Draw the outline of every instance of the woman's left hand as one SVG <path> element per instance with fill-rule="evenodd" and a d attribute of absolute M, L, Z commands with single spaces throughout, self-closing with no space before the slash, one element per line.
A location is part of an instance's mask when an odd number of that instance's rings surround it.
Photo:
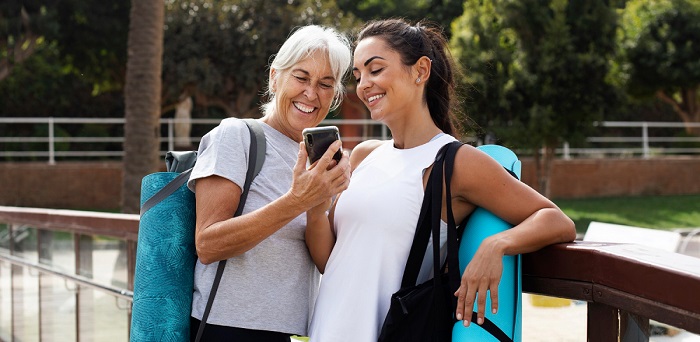
<path fill-rule="evenodd" d="M 490 293 L 492 313 L 496 313 L 498 309 L 498 287 L 501 278 L 503 267 L 502 261 L 504 254 L 500 249 L 496 248 L 496 244 L 492 238 L 488 238 L 483 241 L 470 262 L 467 266 L 461 279 L 461 283 L 459 288 L 455 294 L 458 298 L 456 313 L 457 320 L 464 320 L 464 325 L 467 326 L 471 323 L 473 310 L 475 300 L 477 303 L 477 324 L 482 324 L 484 318 L 486 307 L 486 299 L 487 293 Z"/>

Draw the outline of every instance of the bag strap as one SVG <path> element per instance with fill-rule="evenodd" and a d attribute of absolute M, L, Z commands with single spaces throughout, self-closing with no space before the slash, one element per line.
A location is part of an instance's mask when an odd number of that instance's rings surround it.
<path fill-rule="evenodd" d="M 436 276 L 441 268 L 439 262 L 439 237 L 443 182 L 443 171 L 444 173 L 445 200 L 447 213 L 447 252 L 446 263 L 451 292 L 456 292 L 460 284 L 458 251 L 459 247 L 457 229 L 451 203 L 451 180 L 453 173 L 455 156 L 462 143 L 458 141 L 454 141 L 443 146 L 438 152 L 427 184 L 416 231 L 402 280 L 402 288 L 416 285 L 417 279 L 428 242 L 428 238 L 432 231 L 433 241 L 433 265 Z M 499 327 L 486 317 L 484 317 L 484 323 L 480 326 L 501 342 L 513 342 Z M 433 280 L 436 286 L 442 284 L 442 277 L 434 276 Z M 456 296 L 450 303 L 451 308 L 456 308 Z M 478 314 L 474 312 L 471 319 L 475 322 Z M 439 302 L 435 305 L 444 305 Z"/>
<path fill-rule="evenodd" d="M 442 201 L 443 171 L 448 172 L 451 178 L 451 164 L 445 165 L 445 157 L 451 144 L 445 144 L 437 153 L 425 190 L 416 230 L 403 275 L 401 287 L 415 286 L 431 232 L 433 237 L 433 267 L 436 274 L 441 270 L 439 252 L 439 240 Z M 451 286 L 456 291 L 459 286 L 458 238 L 453 218 L 448 220 L 448 248 L 446 264 L 450 277 Z M 447 201 L 449 214 L 452 210 L 451 203 Z M 434 277 L 434 281 L 441 283 L 440 277 Z M 452 164 L 455 157 L 452 155 Z M 451 195 L 447 192 L 446 197 Z M 456 147 L 452 153 L 456 152 Z"/>
<path fill-rule="evenodd" d="M 266 143 L 265 135 L 261 125 L 255 119 L 243 119 L 249 129 L 250 135 L 249 161 L 244 185 L 238 206 L 234 216 L 240 216 L 244 208 L 248 192 L 253 179 L 259 172 L 265 159 Z M 226 259 L 219 261 L 216 273 L 202 319 L 198 329 L 195 341 L 199 342 L 203 333 L 213 302 L 215 296 L 217 292 L 226 263 Z"/>
<path fill-rule="evenodd" d="M 146 212 L 176 191 L 188 180 L 191 173 L 192 169 L 188 169 L 177 176 L 169 182 L 162 188 L 144 202 L 140 209 L 140 215 L 143 216 Z"/>

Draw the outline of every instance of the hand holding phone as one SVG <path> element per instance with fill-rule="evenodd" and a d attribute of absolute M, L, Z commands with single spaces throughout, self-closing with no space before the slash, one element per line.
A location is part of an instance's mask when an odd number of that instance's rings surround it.
<path fill-rule="evenodd" d="M 337 140 L 340 140 L 339 131 L 336 126 L 325 126 L 321 127 L 307 128 L 302 131 L 303 137 L 309 159 L 309 163 L 312 164 L 316 162 L 327 151 L 331 144 Z M 339 162 L 342 156 L 342 147 L 334 154 L 333 159 Z"/>

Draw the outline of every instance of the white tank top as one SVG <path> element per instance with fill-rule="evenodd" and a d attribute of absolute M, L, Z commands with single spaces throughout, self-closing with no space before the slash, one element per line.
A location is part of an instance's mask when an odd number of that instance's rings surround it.
<path fill-rule="evenodd" d="M 389 307 L 391 295 L 399 289 L 409 251 L 412 243 L 423 198 L 423 174 L 425 169 L 433 164 L 436 153 L 444 145 L 457 139 L 448 135 L 442 135 L 421 146 L 409 149 L 396 149 L 391 141 L 385 142 L 368 155 L 354 171 L 348 189 L 342 193 L 336 206 L 334 223 L 337 240 L 323 275 L 310 329 L 310 340 L 316 342 L 349 341 L 376 341 Z M 425 260 L 424 265 L 429 265 L 429 272 L 421 271 L 418 283 L 432 277 L 432 250 L 429 246 L 430 260 Z"/>

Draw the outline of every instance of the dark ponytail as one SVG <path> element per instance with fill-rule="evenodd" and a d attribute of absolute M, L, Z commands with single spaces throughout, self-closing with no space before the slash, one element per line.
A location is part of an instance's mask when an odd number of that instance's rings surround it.
<path fill-rule="evenodd" d="M 406 66 L 412 66 L 424 55 L 431 60 L 431 72 L 425 88 L 424 97 L 434 124 L 444 132 L 451 135 L 455 135 L 456 131 L 453 118 L 455 114 L 455 67 L 447 45 L 447 41 L 443 32 L 439 27 L 422 22 L 418 22 L 414 27 L 402 19 L 384 19 L 386 20 L 371 21 L 367 23 L 358 35 L 357 42 L 370 37 L 378 37 L 384 40 L 390 48 L 400 54 L 403 62 Z"/>

